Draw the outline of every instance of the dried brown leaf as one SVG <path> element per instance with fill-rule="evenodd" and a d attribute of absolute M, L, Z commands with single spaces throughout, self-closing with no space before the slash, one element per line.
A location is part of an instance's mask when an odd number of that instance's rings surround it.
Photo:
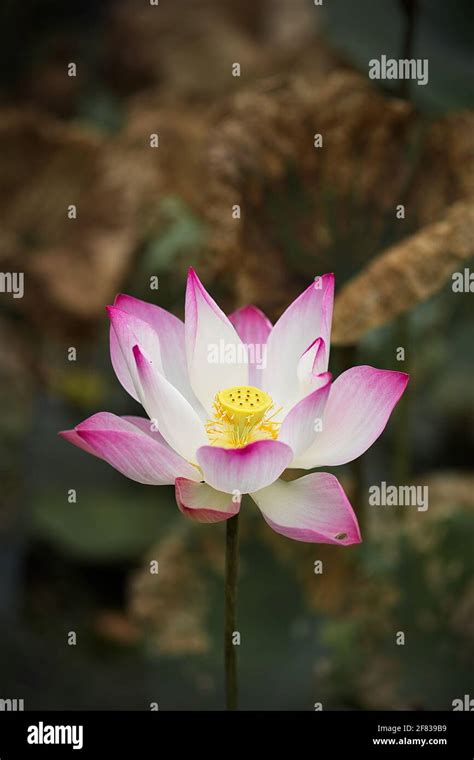
<path fill-rule="evenodd" d="M 12 299 L 12 305 L 34 316 L 40 308 L 43 326 L 49 319 L 60 325 L 66 319 L 87 322 L 97 317 L 119 286 L 129 265 L 140 235 L 140 215 L 149 181 L 146 171 L 137 171 L 132 152 L 127 153 L 113 141 L 86 129 L 61 123 L 38 112 L 30 111 L 5 110 L 0 113 L 0 143 L 3 159 L 0 181 L 0 211 L 3 221 L 0 237 L 0 261 L 3 271 L 25 272 L 25 293 L 23 299 Z M 68 219 L 68 207 L 71 203 L 77 206 L 77 219 Z"/>
<path fill-rule="evenodd" d="M 235 95 L 217 117 L 210 135 L 206 159 L 208 180 L 204 187 L 204 211 L 214 231 L 212 243 L 216 272 L 233 271 L 237 300 L 243 302 L 255 300 L 273 314 L 277 313 L 301 287 L 297 272 L 290 271 L 302 261 L 288 260 L 287 252 L 275 235 L 274 220 L 268 217 L 266 209 L 269 197 L 286 192 L 289 172 L 294 173 L 310 205 L 305 218 L 292 220 L 289 204 L 284 205 L 280 215 L 288 217 L 288 225 L 296 247 L 302 246 L 308 252 L 308 266 L 314 274 L 334 268 L 333 252 L 341 247 L 339 236 L 349 236 L 354 215 L 372 206 L 372 239 L 378 240 L 383 216 L 394 203 L 407 178 L 409 167 L 400 158 L 411 138 L 414 116 L 408 104 L 396 99 L 388 99 L 372 89 L 362 77 L 341 68 L 329 73 L 323 63 L 315 73 L 286 77 L 273 77 Z M 313 141 L 315 133 L 323 134 L 324 148 L 315 149 Z M 236 204 L 241 206 L 242 220 L 232 219 L 231 208 Z M 336 228 L 328 205 L 336 210 Z M 363 257 L 371 253 L 367 244 Z M 240 262 L 235 273 L 235 261 Z"/>
<path fill-rule="evenodd" d="M 396 316 L 409 310 L 441 289 L 452 273 L 468 258 L 474 254 L 474 207 L 472 201 L 463 201 L 455 204 L 448 209 L 441 220 L 423 228 L 419 232 L 381 254 L 343 288 L 336 299 L 335 305 L 332 340 L 335 345 L 349 345 L 355 343 L 368 331 L 389 322 Z"/>
<path fill-rule="evenodd" d="M 137 6 L 136 0 L 121 0 L 111 6 L 106 23 L 103 56 L 106 77 L 117 91 L 126 94 L 147 90 L 158 90 L 161 98 L 184 101 L 195 98 L 210 98 L 226 90 L 232 82 L 231 67 L 233 60 L 241 63 L 241 81 L 255 75 L 265 64 L 265 57 L 257 41 L 242 22 L 247 17 L 250 24 L 258 24 L 262 1 L 245 2 L 249 10 L 241 4 L 219 0 L 187 0 L 185 9 L 178 3 L 164 4 L 158 9 L 148 3 Z M 238 85 L 239 79 L 232 81 Z"/>
<path fill-rule="evenodd" d="M 214 272 L 227 275 L 233 284 L 237 303 L 255 301 L 275 317 L 312 277 L 323 271 L 336 271 L 341 279 L 364 267 L 381 250 L 427 225 L 429 239 L 451 238 L 455 256 L 463 257 L 468 229 L 455 231 L 455 224 L 465 225 L 470 219 L 455 209 L 446 214 L 448 208 L 473 196 L 472 148 L 474 116 L 462 112 L 431 124 L 420 119 L 407 102 L 383 94 L 358 75 L 341 67 L 329 72 L 323 69 L 290 76 L 274 76 L 234 95 L 216 116 L 210 135 L 202 173 L 208 180 L 203 184 L 202 208 L 214 234 L 211 243 Z M 406 218 L 402 223 L 394 216 L 399 202 L 406 205 Z M 323 135 L 323 149 L 312 147 L 315 133 Z M 232 218 L 232 206 L 241 206 L 241 220 Z M 430 228 L 441 219 L 439 227 Z M 336 340 L 348 342 L 345 336 Z"/>

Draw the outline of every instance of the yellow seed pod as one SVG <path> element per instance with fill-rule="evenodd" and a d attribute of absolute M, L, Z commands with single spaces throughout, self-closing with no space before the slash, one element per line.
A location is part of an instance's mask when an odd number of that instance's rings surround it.
<path fill-rule="evenodd" d="M 263 417 L 266 411 L 271 407 L 273 402 L 271 397 L 265 392 L 256 387 L 248 386 L 236 386 L 218 392 L 218 401 L 222 409 L 233 423 L 240 426 L 252 426 L 259 422 Z"/>

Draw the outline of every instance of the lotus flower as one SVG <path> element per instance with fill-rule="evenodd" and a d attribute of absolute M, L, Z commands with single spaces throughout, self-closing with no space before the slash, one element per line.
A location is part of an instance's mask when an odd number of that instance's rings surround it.
<path fill-rule="evenodd" d="M 188 277 L 184 323 L 164 309 L 123 294 L 108 309 L 111 321 L 110 344 L 112 363 L 120 383 L 145 410 L 147 418 L 99 412 L 60 436 L 105 461 L 129 478 L 147 485 L 174 484 L 178 507 L 185 516 L 203 523 L 228 520 L 239 511 L 242 494 L 249 494 L 275 532 L 300 541 L 348 545 L 362 541 L 354 511 L 335 475 L 318 471 L 289 482 L 280 478 L 287 468 L 309 469 L 346 464 L 363 454 L 381 434 L 408 381 L 407 374 L 361 366 L 350 368 L 333 382 L 328 367 L 334 284 L 332 273 L 317 278 L 284 312 L 274 326 L 257 307 L 245 306 L 227 317 L 213 300 L 191 268 Z"/>

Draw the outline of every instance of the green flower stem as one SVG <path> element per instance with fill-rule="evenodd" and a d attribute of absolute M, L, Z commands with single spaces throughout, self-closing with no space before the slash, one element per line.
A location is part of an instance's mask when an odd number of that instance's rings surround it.
<path fill-rule="evenodd" d="M 226 521 L 226 546 L 225 569 L 225 614 L 224 637 L 225 667 L 226 697 L 226 710 L 238 710 L 237 659 L 237 648 L 233 643 L 233 635 L 236 630 L 236 610 L 239 557 L 239 513 Z"/>

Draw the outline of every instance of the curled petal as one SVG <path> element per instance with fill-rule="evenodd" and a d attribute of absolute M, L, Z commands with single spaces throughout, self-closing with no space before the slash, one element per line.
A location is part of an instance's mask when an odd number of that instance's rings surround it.
<path fill-rule="evenodd" d="M 214 446 L 203 446 L 197 452 L 197 461 L 202 469 L 205 481 L 215 489 L 227 493 L 245 494 L 264 487 L 275 481 L 289 464 L 294 456 L 290 447 L 281 442 L 273 440 L 262 440 L 249 444 L 242 448 L 230 449 Z"/>
<path fill-rule="evenodd" d="M 110 338 L 110 349 L 112 365 L 121 384 L 134 399 L 139 401 L 139 391 L 137 383 L 136 367 L 133 355 L 133 347 L 139 344 L 152 361 L 157 370 L 163 374 L 163 369 L 159 339 L 154 329 L 146 322 L 136 316 L 114 306 L 108 306 L 107 310 L 111 321 Z"/>
<path fill-rule="evenodd" d="M 322 337 L 318 337 L 306 350 L 301 357 L 297 366 L 297 374 L 299 383 L 298 394 L 298 399 L 303 398 L 319 386 L 318 376 L 325 373 L 328 363 L 326 353 L 326 344 Z"/>
<path fill-rule="evenodd" d="M 176 501 L 181 512 L 191 519 L 205 523 L 212 523 L 226 520 L 238 513 L 240 506 L 240 498 L 233 499 L 228 493 L 217 491 L 205 483 L 199 483 L 183 478 L 177 478 L 175 486 Z"/>
<path fill-rule="evenodd" d="M 327 274 L 316 279 L 286 310 L 273 327 L 267 342 L 267 367 L 265 371 L 265 380 L 264 389 L 268 391 L 278 405 L 285 405 L 288 399 L 294 399 L 298 392 L 298 365 L 303 354 L 318 336 L 322 338 L 327 349 L 329 342 L 333 305 L 334 283 L 334 275 Z M 324 363 L 320 371 L 326 371 L 329 357 L 326 349 Z"/>
<path fill-rule="evenodd" d="M 327 473 L 313 473 L 291 482 L 278 481 L 269 487 L 251 495 L 261 511 L 267 523 L 277 532 L 292 539 L 307 542 L 347 545 L 361 542 L 361 535 L 355 514 L 340 484 L 335 476 Z"/>

